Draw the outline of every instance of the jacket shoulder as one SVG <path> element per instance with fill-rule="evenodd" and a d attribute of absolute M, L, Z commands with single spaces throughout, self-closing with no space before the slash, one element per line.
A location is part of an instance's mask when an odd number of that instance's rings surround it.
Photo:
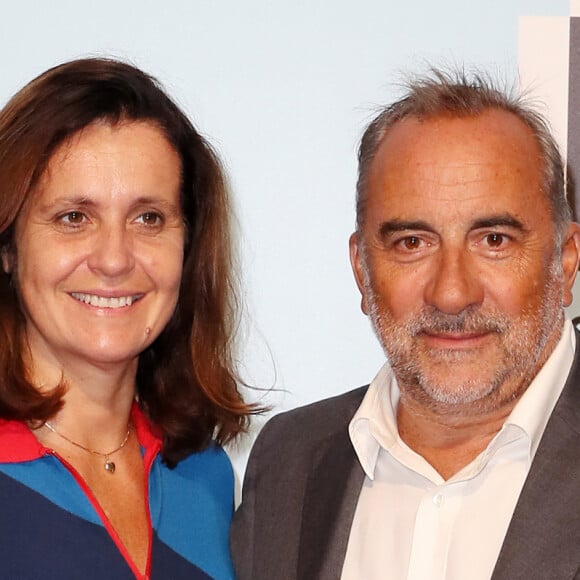
<path fill-rule="evenodd" d="M 341 445 L 348 445 L 348 424 L 361 403 L 368 387 L 358 389 L 277 415 L 268 422 L 258 437 L 251 452 L 244 482 L 243 501 L 234 518 L 232 529 L 232 548 L 237 576 L 241 580 L 268 580 L 272 578 L 296 578 L 296 574 L 303 510 L 308 479 L 326 449 L 339 439 Z"/>
<path fill-rule="evenodd" d="M 342 394 L 306 405 L 277 415 L 268 421 L 259 436 L 256 446 L 263 449 L 273 447 L 280 451 L 285 450 L 290 453 L 297 448 L 315 447 L 323 440 L 331 437 L 339 431 L 347 429 L 350 421 L 360 405 L 369 385 Z"/>

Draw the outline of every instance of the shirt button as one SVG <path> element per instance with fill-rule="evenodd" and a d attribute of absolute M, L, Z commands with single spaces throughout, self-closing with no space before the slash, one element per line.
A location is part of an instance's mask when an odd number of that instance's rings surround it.
<path fill-rule="evenodd" d="M 433 497 L 433 502 L 436 507 L 442 507 L 444 503 L 445 499 L 444 495 L 442 494 L 438 494 Z"/>

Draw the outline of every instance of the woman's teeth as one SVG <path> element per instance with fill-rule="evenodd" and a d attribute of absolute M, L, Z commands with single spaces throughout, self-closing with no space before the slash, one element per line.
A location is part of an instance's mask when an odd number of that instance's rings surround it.
<path fill-rule="evenodd" d="M 115 309 L 130 306 L 140 298 L 136 295 L 130 296 L 114 297 L 110 298 L 96 295 L 74 292 L 70 295 L 77 300 L 96 307 L 105 308 L 110 308 Z"/>

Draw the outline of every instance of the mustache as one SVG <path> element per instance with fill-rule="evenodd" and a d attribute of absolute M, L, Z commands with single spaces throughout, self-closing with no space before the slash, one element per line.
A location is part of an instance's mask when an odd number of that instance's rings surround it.
<path fill-rule="evenodd" d="M 413 336 L 425 333 L 433 334 L 446 333 L 487 333 L 492 332 L 500 334 L 505 333 L 509 327 L 509 320 L 505 315 L 495 312 L 484 313 L 475 309 L 467 309 L 455 314 L 449 314 L 433 309 L 421 311 L 418 315 L 408 320 L 405 325 L 407 332 Z"/>

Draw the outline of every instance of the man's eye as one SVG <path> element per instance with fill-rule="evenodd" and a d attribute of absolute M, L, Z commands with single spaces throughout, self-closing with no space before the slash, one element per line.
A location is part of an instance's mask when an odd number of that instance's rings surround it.
<path fill-rule="evenodd" d="M 497 248 L 502 246 L 506 240 L 506 236 L 502 234 L 496 233 L 491 233 L 486 235 L 485 241 L 489 247 L 493 248 Z"/>
<path fill-rule="evenodd" d="M 404 249 L 409 250 L 413 250 L 417 249 L 421 247 L 422 243 L 420 238 L 416 236 L 409 236 L 399 241 L 399 245 L 401 245 Z"/>

